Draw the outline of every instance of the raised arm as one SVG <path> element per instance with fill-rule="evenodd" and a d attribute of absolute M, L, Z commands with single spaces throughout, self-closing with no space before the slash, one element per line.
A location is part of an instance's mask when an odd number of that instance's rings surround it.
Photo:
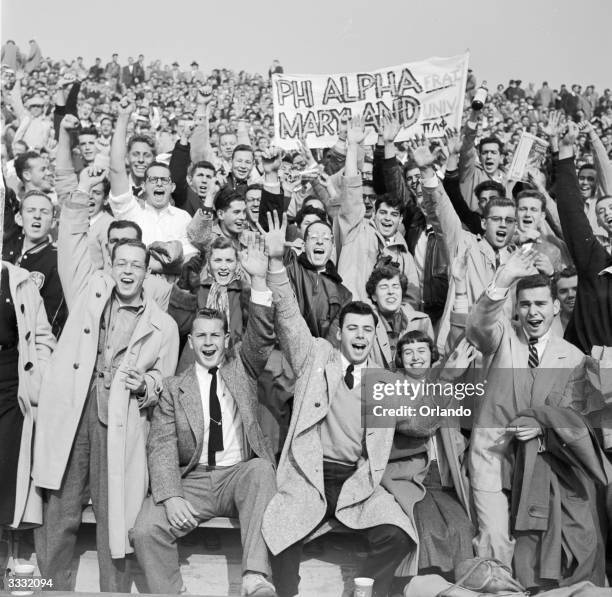
<path fill-rule="evenodd" d="M 608 265 L 609 258 L 606 250 L 597 239 L 585 214 L 583 202 L 580 191 L 573 157 L 574 153 L 573 144 L 578 132 L 577 127 L 574 123 L 569 123 L 569 130 L 559 143 L 559 160 L 556 165 L 557 207 L 565 241 L 579 275 L 583 274 L 596 275 Z"/>
<path fill-rule="evenodd" d="M 474 197 L 474 176 L 476 168 L 477 154 L 475 146 L 475 140 L 477 133 L 477 128 L 480 112 L 472 109 L 468 120 L 465 125 L 463 132 L 463 138 L 460 151 L 459 160 L 459 176 L 462 194 L 469 206 L 473 205 Z"/>
<path fill-rule="evenodd" d="M 338 219 L 340 227 L 340 243 L 345 240 L 349 231 L 361 222 L 365 215 L 365 207 L 363 202 L 361 178 L 357 163 L 358 159 L 359 145 L 366 136 L 363 118 L 356 115 L 349 124 L 347 131 L 347 139 L 346 162 L 341 187 L 340 208 L 338 214 Z"/>
<path fill-rule="evenodd" d="M 175 189 L 172 194 L 176 207 L 183 208 L 187 200 L 188 190 L 187 174 L 190 162 L 190 147 L 186 137 L 182 136 L 176 143 L 170 157 L 169 167 L 172 180 L 175 185 Z"/>
<path fill-rule="evenodd" d="M 127 194 L 130 190 L 128 175 L 126 169 L 126 144 L 127 130 L 130 117 L 135 107 L 133 103 L 124 98 L 120 104 L 114 133 L 112 138 L 110 150 L 110 176 L 111 192 L 112 196 L 117 197 Z"/>
<path fill-rule="evenodd" d="M 77 177 L 73 165 L 71 147 L 71 139 L 70 135 L 71 131 L 75 131 L 79 123 L 78 118 L 72 115 L 65 115 L 60 124 L 58 143 L 56 150 L 55 185 L 55 189 L 60 206 L 68 198 L 77 187 Z"/>
<path fill-rule="evenodd" d="M 268 223 L 269 233 L 260 228 L 261 233 L 265 236 L 269 259 L 268 272 L 268 286 L 272 291 L 276 307 L 275 320 L 275 328 L 282 352 L 288 360 L 295 374 L 299 377 L 306 363 L 310 351 L 314 349 L 315 340 L 299 310 L 299 306 L 283 263 L 287 218 L 283 214 L 282 225 L 279 224 L 278 216 L 268 216 Z"/>
<path fill-rule="evenodd" d="M 457 253 L 464 233 L 462 224 L 433 168 L 434 158 L 429 148 L 427 140 L 416 146 L 413 152 L 413 158 L 421 170 L 423 189 L 423 207 L 425 211 L 428 223 L 432 225 L 436 234 L 444 243 L 447 253 L 448 261 L 452 260 Z"/>
<path fill-rule="evenodd" d="M 197 106 L 195 116 L 196 126 L 192 134 L 191 139 L 190 154 L 192 163 L 196 163 L 203 160 L 212 161 L 214 156 L 210 141 L 209 118 L 209 106 L 212 99 L 212 88 L 207 85 L 197 92 Z"/>
<path fill-rule="evenodd" d="M 498 268 L 492 285 L 487 289 L 476 303 L 468 316 L 466 339 L 485 355 L 491 355 L 496 351 L 506 330 L 509 330 L 511 325 L 503 311 L 510 288 L 520 279 L 537 273 L 536 264 L 537 252 L 532 249 L 527 251 L 521 250 L 515 251 L 504 265 Z"/>
<path fill-rule="evenodd" d="M 268 258 L 265 252 L 265 241 L 263 236 L 250 235 L 248 240 L 246 249 L 240 252 L 240 262 L 243 269 L 250 277 L 251 283 L 251 300 L 249 304 L 249 311 L 247 327 L 243 336 L 240 351 L 241 359 L 248 373 L 253 379 L 257 379 L 262 373 L 275 344 L 274 321 L 274 310 L 272 306 L 272 295 L 266 284 L 266 277 L 268 266 Z"/>
<path fill-rule="evenodd" d="M 103 180 L 107 173 L 101 169 L 91 176 L 88 170 L 82 170 L 80 179 L 77 189 L 64 204 L 60 216 L 58 239 L 58 271 L 69 312 L 78 298 L 85 290 L 91 276 L 96 270 L 91 260 L 88 239 L 89 222 L 88 209 L 90 189 Z"/>
<path fill-rule="evenodd" d="M 608 196 L 612 195 L 612 164 L 608 158 L 608 153 L 603 143 L 595 131 L 590 122 L 585 122 L 580 128 L 587 133 L 591 142 L 599 186 L 604 196 Z"/>

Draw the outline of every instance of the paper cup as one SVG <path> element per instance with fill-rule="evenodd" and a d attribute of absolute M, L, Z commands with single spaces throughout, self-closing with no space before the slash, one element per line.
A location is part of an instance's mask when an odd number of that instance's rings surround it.
<path fill-rule="evenodd" d="M 20 579 L 31 578 L 33 575 L 35 570 L 35 566 L 31 564 L 15 564 L 14 569 L 14 579 Z M 24 590 L 12 590 L 10 594 L 18 596 L 23 596 L 32 595 L 35 591 L 26 589 Z"/>
<path fill-rule="evenodd" d="M 365 577 L 359 577 L 354 579 L 354 597 L 372 597 L 372 593 L 373 589 L 374 579 L 369 578 Z"/>

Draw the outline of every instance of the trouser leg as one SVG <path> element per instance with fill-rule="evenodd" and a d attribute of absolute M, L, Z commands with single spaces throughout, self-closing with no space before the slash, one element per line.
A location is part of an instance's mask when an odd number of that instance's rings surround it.
<path fill-rule="evenodd" d="M 266 575 L 270 574 L 268 551 L 261 530 L 265 509 L 276 492 L 275 472 L 271 463 L 263 458 L 254 458 L 230 468 L 223 488 L 219 493 L 219 506 L 223 513 L 231 515 L 237 511 L 240 522 L 241 536 L 243 551 L 242 564 L 243 572 L 249 571 L 262 573 Z M 213 480 L 217 475 L 217 470 L 213 474 Z"/>
<path fill-rule="evenodd" d="M 127 593 L 131 591 L 132 579 L 130 558 L 112 558 L 109 541 L 108 492 L 108 478 L 107 427 L 100 422 L 98 417 L 97 400 L 91 399 L 89 411 L 90 462 L 90 491 L 96 522 L 96 541 L 100 581 L 100 590 L 104 592 Z"/>
<path fill-rule="evenodd" d="M 514 540 L 510 539 L 509 528 L 509 522 L 508 499 L 502 491 L 488 491 L 473 489 L 474 504 L 478 521 L 478 533 L 474 540 L 474 545 L 477 556 L 488 558 L 496 558 L 509 567 L 512 566 L 514 547 Z"/>
<path fill-rule="evenodd" d="M 156 504 L 152 496 L 148 496 L 144 502 L 132 532 L 132 538 L 137 559 L 145 575 L 150 593 L 178 594 L 183 587 L 183 580 L 180 572 L 177 539 L 188 534 L 189 530 L 177 529 L 168 521 L 164 504 Z M 216 497 L 212 489 L 211 473 L 205 472 L 198 467 L 182 479 L 182 490 L 184 498 L 198 511 L 197 521 L 202 522 L 217 515 Z"/>
<path fill-rule="evenodd" d="M 72 570 L 72 562 L 82 515 L 82 510 L 89 474 L 90 448 L 88 425 L 88 408 L 91 401 L 88 397 L 81 416 L 60 489 L 56 490 L 46 490 L 43 505 L 43 525 L 34 531 L 35 546 L 38 566 L 43 577 L 53 579 L 53 591 L 73 591 L 76 583 L 76 570 Z"/>

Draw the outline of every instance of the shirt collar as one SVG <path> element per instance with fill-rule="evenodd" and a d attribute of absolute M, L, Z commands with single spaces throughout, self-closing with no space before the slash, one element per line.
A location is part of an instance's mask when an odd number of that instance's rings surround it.
<path fill-rule="evenodd" d="M 145 200 L 144 207 L 145 211 L 153 212 L 154 213 L 159 214 L 163 214 L 174 215 L 175 213 L 171 208 L 173 207 L 169 204 L 164 208 L 160 210 L 152 206 L 148 203 Z"/>
<path fill-rule="evenodd" d="M 343 374 L 345 373 L 347 369 L 350 364 L 349 362 L 341 352 L 340 352 L 342 367 Z M 354 364 L 354 371 L 361 371 L 362 369 L 367 367 L 367 360 L 362 363 L 358 364 Z"/>
<path fill-rule="evenodd" d="M 552 329 L 552 325 L 551 327 L 548 331 L 539 338 L 538 339 L 536 343 L 536 346 L 543 346 L 543 347 L 548 343 L 551 333 Z M 529 340 L 529 337 L 524 329 L 523 330 L 523 331 L 527 340 Z"/>
<path fill-rule="evenodd" d="M 119 297 L 115 291 L 113 294 L 113 298 L 117 305 L 119 310 L 123 308 L 130 310 L 135 310 L 139 314 L 144 311 L 144 304 L 143 293 L 141 292 L 136 302 L 132 304 L 127 304 L 122 301 Z"/>

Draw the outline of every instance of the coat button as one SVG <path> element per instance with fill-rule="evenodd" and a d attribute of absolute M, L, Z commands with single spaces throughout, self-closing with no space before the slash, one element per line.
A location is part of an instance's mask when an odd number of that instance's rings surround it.
<path fill-rule="evenodd" d="M 22 315 L 25 311 L 25 307 L 24 304 L 22 304 L 21 303 L 20 308 Z"/>
<path fill-rule="evenodd" d="M 26 341 L 28 341 L 31 335 L 31 333 L 32 332 L 28 331 L 25 336 Z"/>
<path fill-rule="evenodd" d="M 101 294 L 100 292 L 96 292 L 96 296 L 97 298 L 101 298 Z"/>
<path fill-rule="evenodd" d="M 75 370 L 79 368 L 79 363 L 75 363 L 74 362 L 73 367 Z"/>
<path fill-rule="evenodd" d="M 85 334 L 89 334 L 90 333 L 90 329 L 88 328 L 84 328 L 84 332 Z"/>
<path fill-rule="evenodd" d="M 314 405 L 316 407 L 320 407 L 321 405 L 321 403 L 319 402 L 315 402 Z"/>
<path fill-rule="evenodd" d="M 99 378 L 103 378 L 104 377 L 104 373 L 102 372 L 98 372 L 98 376 Z"/>
<path fill-rule="evenodd" d="M 27 362 L 24 366 L 24 370 L 27 371 L 31 370 L 33 367 L 33 363 L 31 362 Z"/>

